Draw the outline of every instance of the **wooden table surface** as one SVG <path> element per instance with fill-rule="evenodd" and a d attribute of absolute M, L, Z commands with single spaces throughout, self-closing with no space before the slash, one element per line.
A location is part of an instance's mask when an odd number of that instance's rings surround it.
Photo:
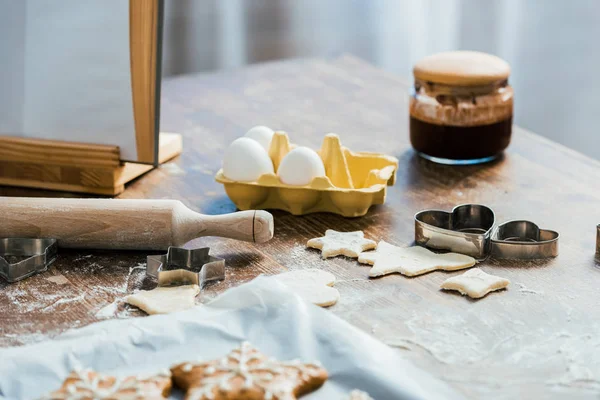
<path fill-rule="evenodd" d="M 177 198 L 193 209 L 208 214 L 230 213 L 236 209 L 214 178 L 225 146 L 252 126 L 262 124 L 289 132 L 292 142 L 318 149 L 325 133 L 338 132 L 344 145 L 354 150 L 383 152 L 400 158 L 397 184 L 389 189 L 386 204 L 372 208 L 365 217 L 348 219 L 326 213 L 298 217 L 274 210 L 276 234 L 272 241 L 262 246 L 211 237 L 194 241 L 187 246 L 210 246 L 214 255 L 227 258 L 227 280 L 206 287 L 199 300 L 203 302 L 258 275 L 310 267 L 321 268 L 337 275 L 341 301 L 329 310 L 394 347 L 406 357 L 471 398 L 597 398 L 600 388 L 600 263 L 595 260 L 595 226 L 600 220 L 600 163 L 516 127 L 512 144 L 502 160 L 482 166 L 454 167 L 435 165 L 414 155 L 408 142 L 407 82 L 349 56 L 331 60 L 296 60 L 260 65 L 237 71 L 173 78 L 164 82 L 161 129 L 184 134 L 184 152 L 180 157 L 133 182 L 120 198 Z M 304 248 L 307 240 L 322 235 L 327 228 L 343 231 L 364 230 L 367 237 L 402 245 L 411 244 L 414 233 L 413 214 L 425 208 L 449 209 L 459 203 L 483 203 L 495 209 L 497 222 L 527 218 L 546 228 L 560 231 L 560 256 L 549 261 L 486 261 L 479 264 L 484 271 L 510 279 L 510 288 L 476 301 L 438 289 L 443 280 L 461 273 L 436 272 L 413 278 L 394 275 L 369 280 L 368 267 L 343 257 L 321 261 L 319 251 Z M 63 251 L 50 271 L 15 284 L 0 283 L 0 346 L 32 343 L 102 319 L 135 317 L 143 314 L 118 300 L 137 289 L 153 287 L 144 277 L 145 253 Z M 0 187 L 0 195 L 65 196 L 69 194 Z"/>

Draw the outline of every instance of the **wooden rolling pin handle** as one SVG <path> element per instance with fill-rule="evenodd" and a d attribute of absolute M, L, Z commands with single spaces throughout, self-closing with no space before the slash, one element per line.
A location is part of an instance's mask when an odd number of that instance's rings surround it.
<path fill-rule="evenodd" d="M 268 241 L 273 237 L 274 231 L 274 227 L 273 216 L 268 212 L 261 210 L 249 210 L 247 211 L 241 211 L 229 214 L 219 215 L 199 215 L 196 227 L 189 229 L 189 232 L 183 240 L 188 241 L 201 236 L 217 236 L 259 243 L 263 243 Z M 198 232 L 198 226 L 202 227 Z"/>

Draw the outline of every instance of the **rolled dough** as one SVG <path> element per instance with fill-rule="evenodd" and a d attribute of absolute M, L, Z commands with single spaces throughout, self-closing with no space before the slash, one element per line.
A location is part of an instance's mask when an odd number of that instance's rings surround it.
<path fill-rule="evenodd" d="M 336 303 L 340 297 L 339 291 L 332 287 L 336 280 L 335 276 L 328 272 L 317 269 L 304 269 L 306 270 L 291 271 L 274 276 L 274 278 L 285 284 L 291 290 L 307 301 L 323 307 L 327 307 Z"/>
<path fill-rule="evenodd" d="M 461 275 L 447 279 L 442 283 L 441 288 L 447 290 L 452 290 L 459 291 L 462 295 L 467 295 L 472 298 L 481 298 L 493 291 L 506 288 L 511 282 L 507 279 L 488 274 L 478 268 L 474 268 Z"/>
<path fill-rule="evenodd" d="M 158 287 L 152 290 L 146 291 L 142 291 L 126 297 L 125 300 L 127 303 L 137 307 L 149 314 L 164 314 L 189 309 L 195 305 L 194 299 L 200 291 L 199 285 L 184 285 L 186 286 L 164 287 Z"/>

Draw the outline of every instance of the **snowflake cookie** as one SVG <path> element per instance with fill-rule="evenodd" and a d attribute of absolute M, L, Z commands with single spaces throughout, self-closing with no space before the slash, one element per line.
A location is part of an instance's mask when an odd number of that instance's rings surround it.
<path fill-rule="evenodd" d="M 506 288 L 511 282 L 507 279 L 488 274 L 478 268 L 474 268 L 461 275 L 447 279 L 442 283 L 441 288 L 447 290 L 453 290 L 458 291 L 462 294 L 477 299 L 483 297 L 492 291 L 494 291 Z"/>
<path fill-rule="evenodd" d="M 375 241 L 364 238 L 364 234 L 362 231 L 346 232 L 340 232 L 333 230 L 326 230 L 324 237 L 316 238 L 312 239 L 307 242 L 307 246 L 313 248 L 320 249 L 322 253 L 322 258 L 327 258 L 342 255 L 352 258 L 357 258 L 361 252 L 368 250 L 374 249 L 378 246 Z"/>
<path fill-rule="evenodd" d="M 377 277 L 397 272 L 407 276 L 415 276 L 427 273 L 436 270 L 452 271 L 471 267 L 476 264 L 476 260 L 469 256 L 453 253 L 437 254 L 423 247 L 418 246 L 408 247 L 399 247 L 388 243 L 384 241 L 380 241 L 375 252 L 366 252 L 359 255 L 358 262 L 360 263 L 374 265 L 369 272 L 369 277 Z"/>
<path fill-rule="evenodd" d="M 87 370 L 74 370 L 67 378 L 60 389 L 41 398 L 44 400 L 162 400 L 169 396 L 171 388 L 171 376 L 168 370 L 154 375 L 148 375 L 130 376 L 123 378 L 119 378 L 107 375 L 103 375 L 89 369 Z"/>
<path fill-rule="evenodd" d="M 247 342 L 243 342 L 240 347 L 233 350 L 226 356 L 221 359 L 205 362 L 187 362 L 177 365 L 171 369 L 175 384 L 186 391 L 185 400 L 240 400 L 244 399 L 257 400 L 293 400 L 302 395 L 313 391 L 320 387 L 327 379 L 327 371 L 317 363 L 303 363 L 297 360 L 285 362 L 281 362 L 262 354 Z"/>
<path fill-rule="evenodd" d="M 343 399 L 346 400 L 373 400 L 373 399 L 368 393 L 358 390 L 354 389 L 348 396 Z"/>

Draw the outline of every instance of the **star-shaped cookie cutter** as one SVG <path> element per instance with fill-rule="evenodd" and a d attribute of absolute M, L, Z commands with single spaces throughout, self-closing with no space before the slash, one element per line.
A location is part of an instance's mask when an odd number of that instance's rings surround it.
<path fill-rule="evenodd" d="M 0 277 L 2 277 L 10 283 L 16 282 L 30 276 L 47 270 L 50 265 L 55 261 L 57 254 L 57 243 L 56 239 L 48 238 L 4 238 L 0 240 Z M 28 257 L 17 262 L 11 263 L 5 258 L 6 256 Z"/>
<path fill-rule="evenodd" d="M 147 256 L 147 265 L 146 274 L 151 277 L 155 278 L 158 282 L 158 286 L 173 286 L 189 284 L 195 284 L 202 287 L 204 283 L 211 281 L 225 279 L 225 260 L 220 258 L 209 256 L 209 247 L 194 249 L 189 249 L 174 247 L 169 247 L 167 253 L 162 255 L 151 255 Z"/>

